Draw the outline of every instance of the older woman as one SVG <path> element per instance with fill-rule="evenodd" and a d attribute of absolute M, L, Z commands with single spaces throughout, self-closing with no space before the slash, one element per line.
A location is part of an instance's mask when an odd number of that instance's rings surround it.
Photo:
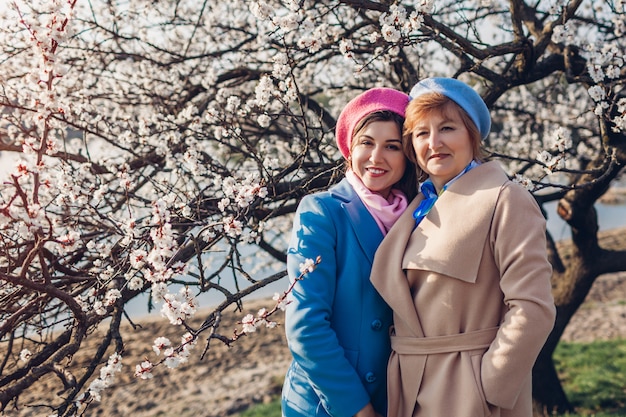
<path fill-rule="evenodd" d="M 421 191 L 384 239 L 377 252 L 370 280 L 393 310 L 392 350 L 388 367 L 389 417 L 477 417 L 481 416 L 532 417 L 531 371 L 535 360 L 553 326 L 555 314 L 550 281 L 552 270 L 547 258 L 544 217 L 532 195 L 519 185 L 511 182 L 496 161 L 483 163 L 480 152 L 481 140 L 488 135 L 491 126 L 489 111 L 480 96 L 469 86 L 455 79 L 434 78 L 421 81 L 412 89 L 404 126 L 405 152 L 409 159 L 417 162 L 422 182 Z"/>

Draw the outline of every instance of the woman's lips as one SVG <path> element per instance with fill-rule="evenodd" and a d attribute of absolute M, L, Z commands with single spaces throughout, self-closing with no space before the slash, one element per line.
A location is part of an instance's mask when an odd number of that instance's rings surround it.
<path fill-rule="evenodd" d="M 367 168 L 367 170 L 371 175 L 376 176 L 382 175 L 386 173 L 386 170 L 378 168 Z"/>

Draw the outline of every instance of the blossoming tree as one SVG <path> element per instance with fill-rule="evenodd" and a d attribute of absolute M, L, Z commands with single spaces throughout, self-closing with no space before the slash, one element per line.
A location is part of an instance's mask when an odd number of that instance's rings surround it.
<path fill-rule="evenodd" d="M 137 375 L 146 378 L 157 364 L 174 367 L 189 356 L 197 343 L 234 343 L 238 335 L 223 335 L 218 325 L 221 311 L 284 276 L 285 247 L 295 206 L 304 194 L 327 188 L 337 180 L 343 166 L 333 138 L 334 121 L 343 105 L 358 92 L 377 85 L 407 90 L 425 76 L 455 76 L 473 84 L 491 108 L 495 126 L 485 146 L 513 177 L 533 192 L 540 204 L 558 200 L 558 213 L 571 227 L 574 251 L 564 259 L 549 239 L 558 321 L 534 371 L 542 386 L 534 395 L 540 408 L 570 410 L 550 358 L 563 330 L 599 274 L 626 270 L 626 248 L 608 251 L 599 246 L 597 217 L 593 205 L 618 177 L 626 160 L 626 4 L 625 0 L 468 1 L 458 0 L 416 1 L 323 0 L 203 1 L 5 0 L 0 15 L 0 150 L 3 170 L 0 196 L 0 409 L 5 409 L 45 374 L 57 375 L 62 396 L 50 407 L 57 416 L 79 415 L 110 384 L 124 357 L 119 325 L 128 314 L 128 303 L 144 293 L 165 318 L 185 331 L 179 344 L 158 336 L 153 345 L 164 359 L 136 364 Z M 88 333 L 99 324 L 109 329 L 90 365 L 77 375 L 64 368 L 64 360 L 79 350 Z M 242 333 L 273 324 L 272 313 L 286 301 L 279 291 L 275 308 L 242 319 Z M 189 326 L 203 292 L 221 297 L 197 329 Z M 322 259 L 303 266 L 303 275 Z"/>

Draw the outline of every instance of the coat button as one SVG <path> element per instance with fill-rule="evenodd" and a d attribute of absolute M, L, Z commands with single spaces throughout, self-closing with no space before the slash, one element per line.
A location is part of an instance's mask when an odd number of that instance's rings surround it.
<path fill-rule="evenodd" d="M 365 380 L 369 383 L 371 383 L 375 382 L 377 378 L 373 372 L 367 372 L 365 376 Z"/>
<path fill-rule="evenodd" d="M 376 319 L 371 322 L 371 328 L 376 331 L 380 330 L 382 328 L 382 324 L 381 320 L 377 319 Z"/>

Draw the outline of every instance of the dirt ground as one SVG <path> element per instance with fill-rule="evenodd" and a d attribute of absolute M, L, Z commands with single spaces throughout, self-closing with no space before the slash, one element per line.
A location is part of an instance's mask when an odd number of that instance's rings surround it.
<path fill-rule="evenodd" d="M 626 339 L 626 272 L 617 274 L 612 274 L 599 277 L 593 285 L 583 304 L 572 318 L 561 339 L 567 341 L 589 342 L 595 340 L 604 340 L 620 338 Z"/>

